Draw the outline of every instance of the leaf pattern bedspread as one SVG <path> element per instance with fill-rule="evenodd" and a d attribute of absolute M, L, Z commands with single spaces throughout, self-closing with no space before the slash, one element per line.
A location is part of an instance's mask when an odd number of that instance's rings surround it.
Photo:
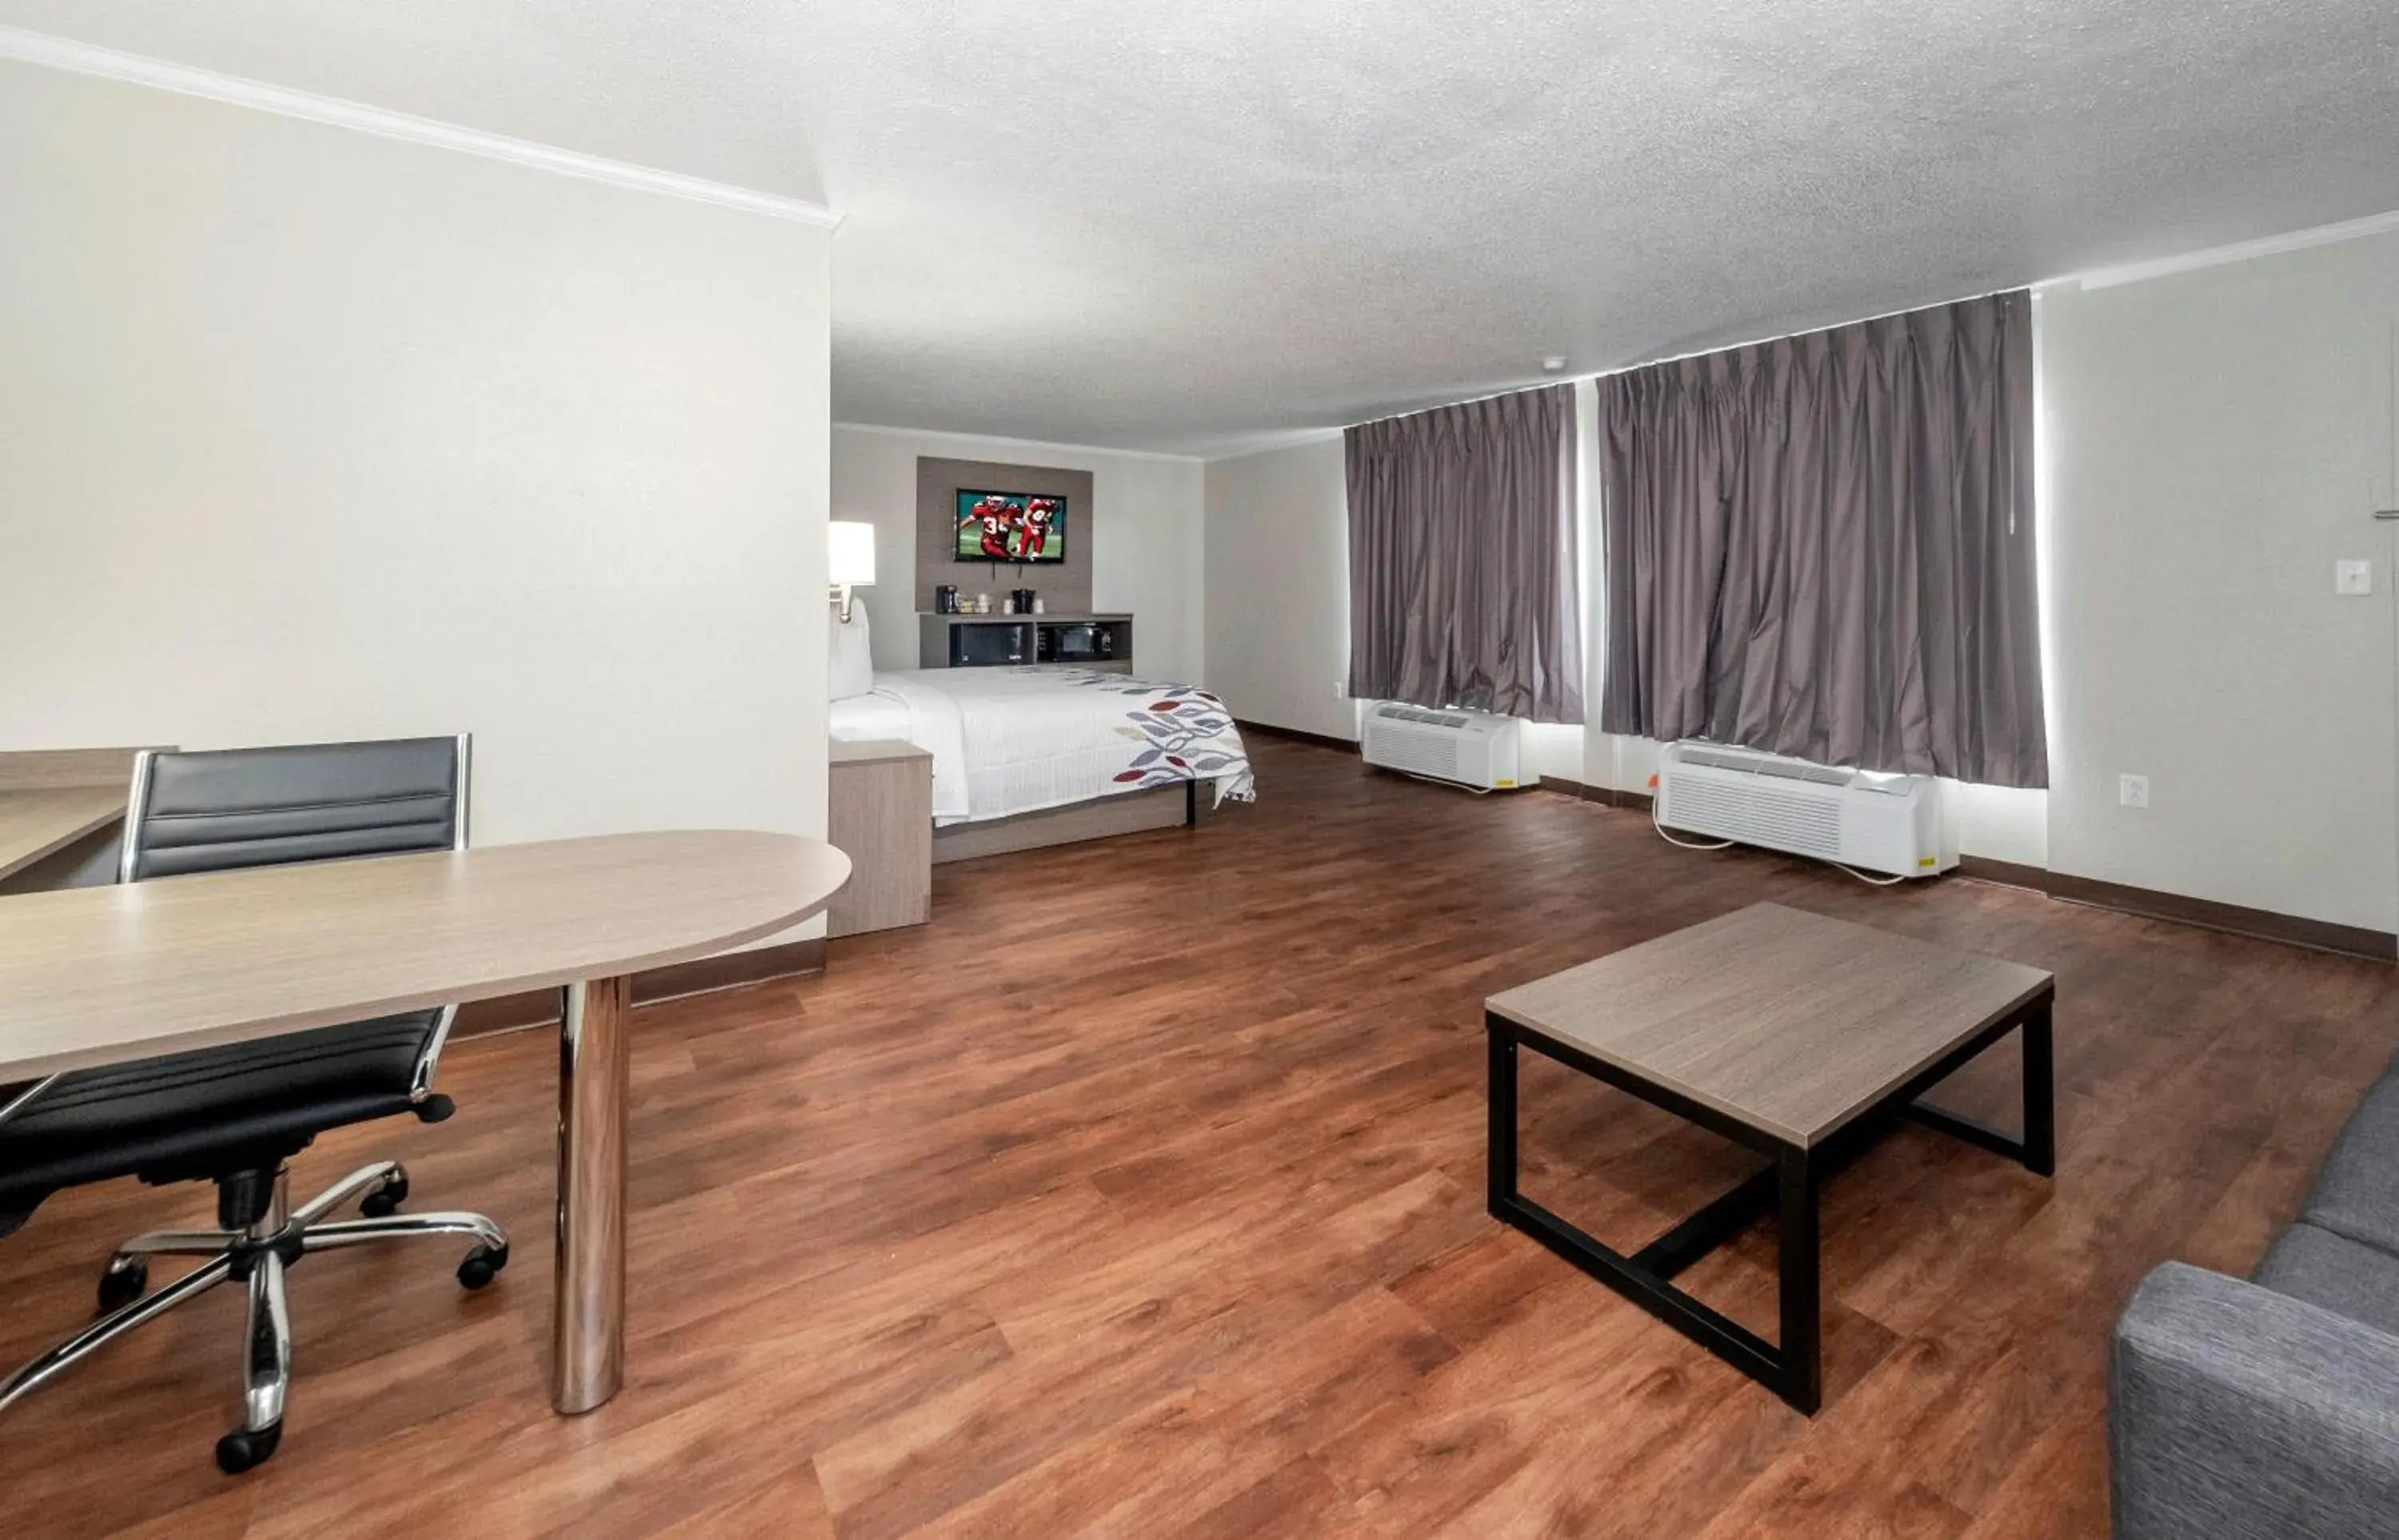
<path fill-rule="evenodd" d="M 1219 800 L 1254 801 L 1254 780 L 1243 745 L 1228 710 L 1216 696 L 1194 686 L 1156 684 L 1119 674 L 1076 670 L 1068 676 L 1076 685 L 1129 697 L 1124 733 L 1136 749 L 1127 766 L 1112 778 L 1130 790 L 1195 779 L 1216 780 Z"/>
<path fill-rule="evenodd" d="M 833 703 L 830 726 L 837 737 L 901 737 L 928 749 L 933 760 L 933 813 L 937 826 L 984 820 L 1184 781 L 1213 782 L 1215 801 L 1254 800 L 1254 778 L 1239 731 L 1220 698 L 1195 687 L 1090 669 L 1046 668 L 978 669 L 877 671 L 872 693 Z"/>

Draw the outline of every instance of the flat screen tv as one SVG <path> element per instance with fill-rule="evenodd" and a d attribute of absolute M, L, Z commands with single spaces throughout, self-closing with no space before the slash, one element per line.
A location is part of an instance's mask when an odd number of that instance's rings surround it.
<path fill-rule="evenodd" d="M 1061 562 L 1065 559 L 1068 502 L 1064 496 L 983 491 L 963 490 L 956 493 L 956 559 L 961 561 Z"/>

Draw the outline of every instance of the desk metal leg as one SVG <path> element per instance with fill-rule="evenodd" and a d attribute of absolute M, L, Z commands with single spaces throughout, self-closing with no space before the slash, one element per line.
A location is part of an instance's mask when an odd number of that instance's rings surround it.
<path fill-rule="evenodd" d="M 624 1212 L 627 1158 L 629 978 L 598 979 L 568 987 L 562 1019 L 558 1192 L 552 1373 L 553 1407 L 562 1414 L 591 1411 L 613 1398 L 622 1381 L 625 1279 Z"/>

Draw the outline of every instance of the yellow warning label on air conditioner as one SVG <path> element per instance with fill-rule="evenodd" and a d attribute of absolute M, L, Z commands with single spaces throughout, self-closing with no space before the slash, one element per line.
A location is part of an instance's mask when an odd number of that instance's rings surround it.
<path fill-rule="evenodd" d="M 1496 789 L 1513 789 L 1517 784 L 1514 779 L 1497 779 L 1494 784 Z"/>
<path fill-rule="evenodd" d="M 1929 855 L 1918 858 L 1918 864 L 1919 868 L 1934 868 L 1937 864 L 1937 858 Z"/>

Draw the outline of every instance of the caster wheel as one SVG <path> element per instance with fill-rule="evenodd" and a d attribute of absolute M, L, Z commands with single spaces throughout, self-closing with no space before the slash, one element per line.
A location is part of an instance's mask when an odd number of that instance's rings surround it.
<path fill-rule="evenodd" d="M 392 1216 L 408 1196 L 410 1189 L 407 1178 L 402 1174 L 391 1179 L 366 1195 L 359 1204 L 361 1213 L 368 1218 L 378 1219 Z"/>
<path fill-rule="evenodd" d="M 237 1429 L 221 1438 L 216 1446 L 216 1463 L 226 1475 L 240 1475 L 263 1464 L 274 1454 L 279 1442 L 281 1425 L 278 1423 L 261 1430 Z"/>
<path fill-rule="evenodd" d="M 509 1249 L 505 1245 L 495 1248 L 481 1245 L 476 1246 L 462 1262 L 457 1270 L 458 1282 L 468 1290 L 477 1290 L 488 1286 L 508 1264 Z"/>
<path fill-rule="evenodd" d="M 123 1268 L 113 1267 L 104 1271 L 97 1290 L 99 1311 L 103 1315 L 114 1312 L 141 1297 L 146 1291 L 148 1273 L 146 1261 L 137 1258 Z"/>

